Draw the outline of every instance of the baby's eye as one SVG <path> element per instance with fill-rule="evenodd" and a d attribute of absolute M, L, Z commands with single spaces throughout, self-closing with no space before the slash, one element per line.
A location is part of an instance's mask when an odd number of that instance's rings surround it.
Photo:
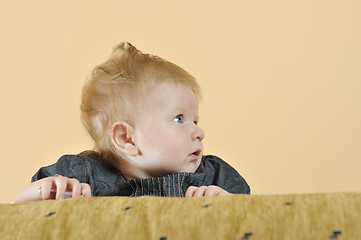
<path fill-rule="evenodd" d="M 182 116 L 181 114 L 177 116 L 172 120 L 179 123 L 183 123 L 184 121 L 184 119 L 183 114 Z"/>

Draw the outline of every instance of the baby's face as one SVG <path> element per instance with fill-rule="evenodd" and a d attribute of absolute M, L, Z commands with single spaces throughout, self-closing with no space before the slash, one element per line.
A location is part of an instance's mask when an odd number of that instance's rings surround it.
<path fill-rule="evenodd" d="M 198 119 L 198 102 L 197 98 L 190 88 L 180 84 L 168 83 L 162 83 L 150 91 L 146 96 L 141 113 L 137 115 L 135 123 L 134 134 L 134 141 L 139 150 L 139 155 L 136 161 L 152 175 L 156 176 L 178 172 L 185 172 L 194 173 L 200 164 L 203 152 L 203 146 L 202 141 L 204 137 L 204 131 L 197 125 Z"/>

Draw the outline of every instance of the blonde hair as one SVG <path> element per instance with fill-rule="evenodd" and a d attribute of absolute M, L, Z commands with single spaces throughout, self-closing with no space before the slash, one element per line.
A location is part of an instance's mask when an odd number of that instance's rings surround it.
<path fill-rule="evenodd" d="M 201 97 L 200 88 L 194 77 L 182 68 L 157 56 L 142 53 L 129 43 L 124 42 L 115 46 L 109 59 L 105 62 L 95 67 L 92 72 L 90 78 L 83 87 L 81 103 L 81 118 L 84 125 L 90 135 L 93 139 L 95 144 L 94 148 L 101 154 L 105 161 L 111 163 L 120 157 L 118 152 L 114 148 L 111 140 L 112 136 L 112 127 L 115 122 L 121 120 L 133 124 L 136 113 L 146 92 L 154 87 L 158 84 L 166 81 L 183 84 L 191 89 L 199 99 Z"/>

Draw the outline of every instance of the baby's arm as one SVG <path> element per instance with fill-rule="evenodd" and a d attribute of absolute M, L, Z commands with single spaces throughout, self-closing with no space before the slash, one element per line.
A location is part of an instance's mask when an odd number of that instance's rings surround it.
<path fill-rule="evenodd" d="M 202 186 L 198 187 L 192 186 L 188 187 L 188 188 L 185 194 L 185 197 L 193 197 L 212 196 L 225 195 L 229 194 L 227 191 L 219 187 L 214 185 L 209 185 L 211 186 Z"/>
<path fill-rule="evenodd" d="M 24 189 L 15 197 L 14 202 L 21 202 L 39 200 L 44 200 L 53 199 L 60 200 L 66 198 L 66 193 L 70 192 L 72 197 L 78 197 L 82 196 L 87 197 L 91 197 L 91 190 L 89 184 L 85 183 L 80 183 L 77 179 L 64 177 L 59 175 L 48 177 L 34 182 L 29 185 Z"/>

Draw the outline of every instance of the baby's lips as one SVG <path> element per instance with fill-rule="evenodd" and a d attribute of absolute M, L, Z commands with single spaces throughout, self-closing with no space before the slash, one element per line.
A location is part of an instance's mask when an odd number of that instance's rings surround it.
<path fill-rule="evenodd" d="M 198 160 L 199 155 L 200 157 L 201 151 L 200 149 L 199 149 L 195 151 L 188 155 L 192 156 L 197 157 Z"/>
<path fill-rule="evenodd" d="M 194 152 L 191 154 L 198 156 L 201 154 L 201 149 L 199 149 Z"/>

